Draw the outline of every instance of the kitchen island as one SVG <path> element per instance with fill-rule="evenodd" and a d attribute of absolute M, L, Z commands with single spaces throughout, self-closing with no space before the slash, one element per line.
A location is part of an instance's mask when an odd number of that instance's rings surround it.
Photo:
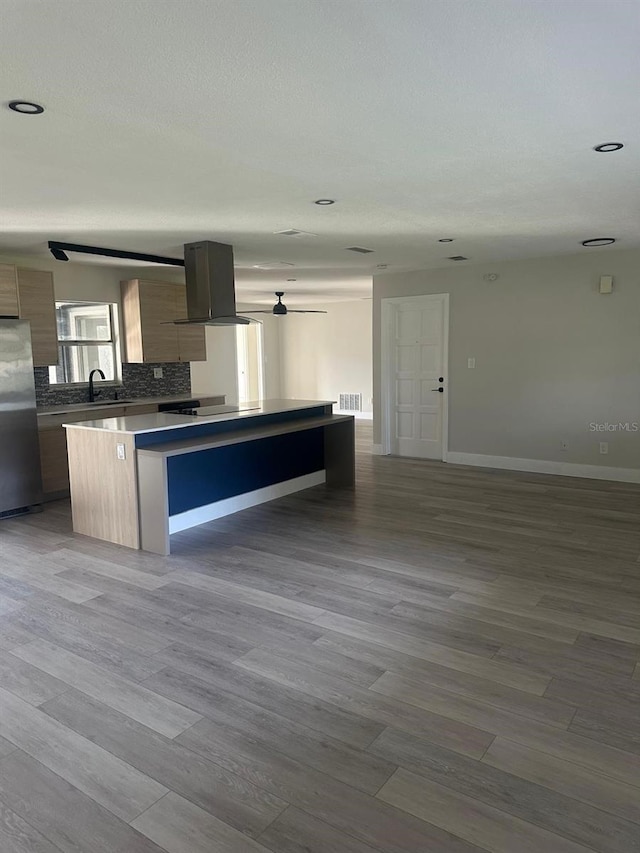
<path fill-rule="evenodd" d="M 66 424 L 74 532 L 158 554 L 170 554 L 170 535 L 255 505 L 323 483 L 330 487 L 353 487 L 355 483 L 354 417 L 332 414 L 332 402 L 282 399 L 234 406 L 211 406 L 200 409 L 194 414 L 160 413 Z"/>

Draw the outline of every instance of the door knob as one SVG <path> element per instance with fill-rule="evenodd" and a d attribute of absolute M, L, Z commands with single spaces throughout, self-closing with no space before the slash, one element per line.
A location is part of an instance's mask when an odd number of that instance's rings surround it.
<path fill-rule="evenodd" d="M 443 387 L 439 387 L 435 389 L 431 389 L 432 391 L 436 391 L 440 393 L 442 393 L 444 392 L 444 388 Z"/>

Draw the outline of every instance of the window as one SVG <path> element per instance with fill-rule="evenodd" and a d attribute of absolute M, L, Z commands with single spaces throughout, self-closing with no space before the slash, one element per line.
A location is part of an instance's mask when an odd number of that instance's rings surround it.
<path fill-rule="evenodd" d="M 115 306 L 109 303 L 69 302 L 56 302 L 56 309 L 58 348 L 59 357 L 58 364 L 49 368 L 49 380 L 51 384 L 87 383 L 92 370 L 98 368 L 102 370 L 106 380 L 115 381 L 119 380 L 120 367 L 115 329 Z"/>

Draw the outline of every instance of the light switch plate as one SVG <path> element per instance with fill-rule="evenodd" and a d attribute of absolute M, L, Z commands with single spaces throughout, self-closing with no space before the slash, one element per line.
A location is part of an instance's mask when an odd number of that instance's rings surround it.
<path fill-rule="evenodd" d="M 117 458 L 120 460 L 126 460 L 126 449 L 124 443 L 118 443 L 116 446 Z"/>
<path fill-rule="evenodd" d="M 476 362 L 475 358 L 468 358 L 468 360 L 467 365 L 469 369 L 472 369 L 476 367 Z"/>
<path fill-rule="evenodd" d="M 153 374 L 155 379 L 159 379 L 163 378 L 163 368 L 161 367 L 155 367 L 153 370 Z"/>

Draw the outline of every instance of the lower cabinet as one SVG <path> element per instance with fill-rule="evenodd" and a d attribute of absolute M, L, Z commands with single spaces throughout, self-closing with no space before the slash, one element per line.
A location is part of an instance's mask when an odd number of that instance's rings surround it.
<path fill-rule="evenodd" d="M 46 501 L 67 495 L 69 491 L 69 481 L 66 436 L 66 431 L 62 424 L 89 420 L 156 413 L 158 409 L 158 403 L 133 403 L 120 406 L 93 407 L 87 410 L 77 410 L 64 414 L 39 414 L 38 424 L 43 491 Z M 207 397 L 198 397 L 202 406 L 224 404 L 225 396 Z"/>
<path fill-rule="evenodd" d="M 39 429 L 39 435 L 41 466 L 43 489 L 44 495 L 53 495 L 54 493 L 65 492 L 69 490 L 69 479 L 67 457 L 66 432 L 63 426 Z"/>
<path fill-rule="evenodd" d="M 40 415 L 38 419 L 41 471 L 45 499 L 54 499 L 69 493 L 69 481 L 66 436 L 66 431 L 61 424 L 111 417 L 119 417 L 125 415 L 125 408 L 115 407 L 96 408 L 89 411 L 77 411 L 64 414 Z M 155 405 L 154 410 L 158 411 Z"/>

